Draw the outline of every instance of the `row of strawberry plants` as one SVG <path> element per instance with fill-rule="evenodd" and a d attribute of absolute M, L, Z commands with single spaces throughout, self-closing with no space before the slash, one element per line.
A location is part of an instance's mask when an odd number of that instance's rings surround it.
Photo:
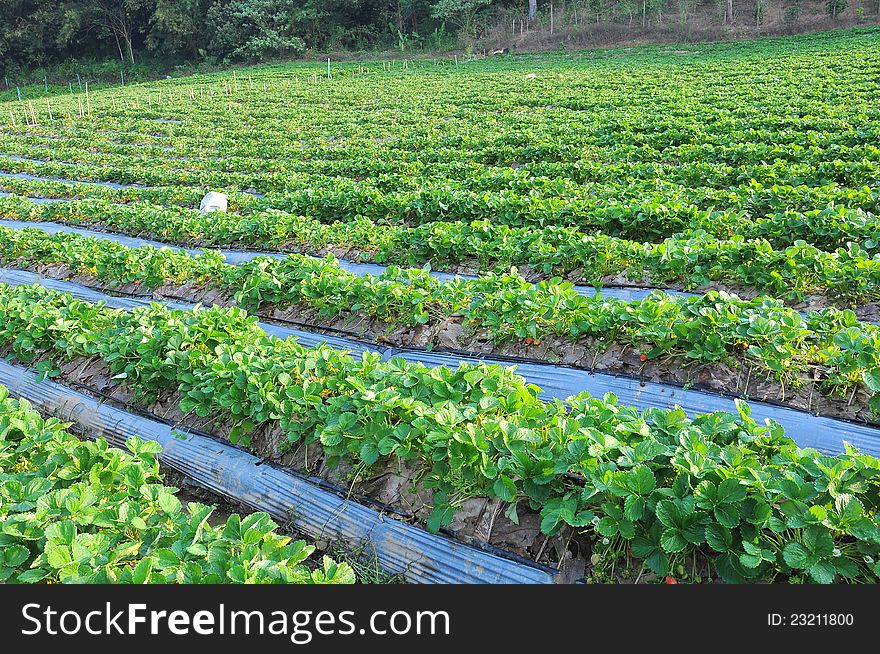
<path fill-rule="evenodd" d="M 283 184 L 282 191 L 264 199 L 244 200 L 243 206 L 252 212 L 268 207 L 328 222 L 361 217 L 383 223 L 419 225 L 436 221 L 461 222 L 484 219 L 510 226 L 569 226 L 642 241 L 655 241 L 687 230 L 703 230 L 721 237 L 764 238 L 782 248 L 801 238 L 821 248 L 844 246 L 850 241 L 880 242 L 880 231 L 875 215 L 847 206 L 836 206 L 831 198 L 819 207 L 802 211 L 768 206 L 765 214 L 751 215 L 763 205 L 753 204 L 746 210 L 730 210 L 724 193 L 711 194 L 712 206 L 705 209 L 686 200 L 688 193 L 663 184 L 658 190 L 637 182 L 626 193 L 616 185 L 596 184 L 574 185 L 543 177 L 542 188 L 519 189 L 517 184 L 491 191 L 474 190 L 471 177 L 458 182 L 427 179 L 411 174 L 405 177 L 410 188 L 403 188 L 395 177 L 383 176 L 368 179 L 270 173 Z M 161 158 L 147 168 L 150 178 L 127 168 L 75 166 L 14 161 L 2 164 L 6 169 L 79 179 L 95 178 L 123 182 L 141 181 L 162 186 L 197 185 L 245 189 L 258 186 L 253 179 L 222 179 L 207 172 L 191 179 L 164 172 Z M 725 202 L 723 211 L 714 209 L 715 199 Z M 19 190 L 34 189 L 32 184 L 14 184 Z M 863 192 L 850 190 L 842 195 L 849 197 Z M 866 197 L 874 199 L 877 193 L 869 190 Z M 742 181 L 760 185 L 748 176 Z"/>
<path fill-rule="evenodd" d="M 31 179 L 0 176 L 0 188 L 5 192 L 25 197 L 64 200 L 82 199 L 92 201 L 100 200 L 115 204 L 133 204 L 137 203 L 189 207 L 198 206 L 205 193 L 204 189 L 187 186 L 132 187 L 116 188 L 106 186 L 83 184 L 75 181 L 46 179 Z M 229 206 L 243 212 L 247 212 L 257 198 L 252 195 L 229 189 L 223 189 L 229 199 Z"/>
<path fill-rule="evenodd" d="M 748 105 L 740 106 L 740 116 L 731 116 L 728 108 L 700 101 L 658 104 L 655 98 L 630 98 L 636 103 L 656 101 L 638 111 L 580 106 L 580 117 L 565 111 L 545 111 L 548 100 L 556 99 L 585 102 L 583 97 L 556 86 L 547 98 L 543 93 L 505 94 L 497 76 L 476 81 L 497 113 L 484 116 L 484 123 L 466 121 L 453 125 L 439 125 L 424 114 L 439 108 L 470 119 L 480 114 L 480 108 L 439 102 L 434 98 L 419 96 L 404 99 L 410 131 L 387 146 L 403 159 L 442 163 L 449 148 L 465 149 L 472 159 L 488 163 L 509 152 L 513 155 L 543 154 L 542 160 L 566 159 L 565 150 L 590 149 L 604 154 L 618 150 L 633 160 L 661 159 L 668 152 L 681 159 L 733 162 L 820 158 L 825 151 L 847 158 L 849 150 L 868 149 L 848 158 L 870 156 L 870 147 L 876 143 L 877 129 L 857 97 L 870 97 L 870 84 L 858 90 L 852 78 L 852 105 L 810 102 L 796 93 L 780 102 L 778 89 L 770 88 Z M 326 131 L 321 128 L 330 114 L 325 107 L 315 107 L 314 117 L 280 111 L 271 93 L 257 95 L 245 93 L 226 101 L 175 103 L 172 110 L 184 120 L 178 123 L 150 122 L 156 115 L 143 107 L 100 107 L 105 119 L 95 131 L 128 141 L 133 133 L 150 141 L 153 137 L 173 137 L 178 140 L 196 141 L 209 136 L 211 125 L 236 113 L 253 112 L 259 120 L 274 127 L 298 127 L 299 144 L 310 147 L 326 146 Z M 285 154 L 285 141 L 274 134 L 258 142 L 247 141 L 248 124 L 231 122 L 228 130 L 206 144 L 207 148 L 242 146 L 248 155 L 269 158 Z M 374 147 L 385 147 L 366 138 L 377 127 L 385 127 L 378 115 L 364 117 L 363 109 L 335 117 L 334 125 L 347 137 L 338 147 L 359 139 Z M 465 76 L 421 76 L 427 84 L 441 88 L 456 83 L 475 83 L 465 72 Z M 298 88 L 297 100 L 329 91 L 351 103 L 343 88 Z M 523 122 L 506 111 L 526 106 L 535 110 L 531 121 Z M 381 78 L 364 80 L 381 94 L 389 80 Z M 277 93 L 288 87 L 288 82 L 278 75 L 271 91 Z M 88 127 L 75 123 L 67 129 L 74 136 L 89 132 Z M 179 79 L 184 89 L 204 90 L 204 84 Z M 156 85 L 128 93 L 136 97 L 148 93 L 163 85 Z M 734 105 L 737 100 L 717 95 L 711 99 Z M 731 89 L 734 94 L 750 91 L 739 82 Z M 539 148 L 541 134 L 549 147 Z M 567 139 L 552 138 L 565 130 Z M 247 105 L 242 108 L 239 98 L 247 98 Z M 703 122 L 694 121 L 696 110 Z M 617 92 L 637 91 L 618 87 Z M 684 86 L 681 78 L 672 82 Z M 785 107 L 784 100 L 796 103 Z"/>
<path fill-rule="evenodd" d="M 785 99 L 803 103 L 803 113 L 768 94 L 768 107 L 746 105 L 746 121 L 732 120 L 727 111 L 715 105 L 706 106 L 699 103 L 681 112 L 675 105 L 663 107 L 654 106 L 639 114 L 614 115 L 598 130 L 592 121 L 574 120 L 565 112 L 541 112 L 526 124 L 511 115 L 491 116 L 491 121 L 502 127 L 493 139 L 482 124 L 465 121 L 450 134 L 448 128 L 441 132 L 435 125 L 418 126 L 423 108 L 418 100 L 408 107 L 418 119 L 407 121 L 414 134 L 398 138 L 392 147 L 378 152 L 405 157 L 409 150 L 423 152 L 426 144 L 436 144 L 438 155 L 427 159 L 429 163 L 447 159 L 449 150 L 458 150 L 468 158 L 490 163 L 510 157 L 521 161 L 576 160 L 588 149 L 604 146 L 596 155 L 615 159 L 615 150 L 607 151 L 609 145 L 622 150 L 616 157 L 632 161 L 640 150 L 646 152 L 645 158 L 658 161 L 694 158 L 711 161 L 721 149 L 723 162 L 768 161 L 787 157 L 801 160 L 815 156 L 820 160 L 833 158 L 840 150 L 872 143 L 870 119 L 863 115 L 848 115 L 835 105 L 819 112 L 816 104 L 797 97 Z M 239 103 L 226 107 L 215 103 L 194 107 L 190 104 L 178 107 L 183 114 L 192 113 L 194 120 L 173 128 L 172 133 L 199 142 L 209 136 L 212 124 L 243 110 Z M 272 98 L 250 98 L 249 107 L 266 126 L 291 128 L 291 117 L 264 110 L 274 107 Z M 246 137 L 246 131 L 233 122 L 224 135 L 224 144 L 232 149 L 239 145 L 256 149 Z M 140 111 L 113 111 L 108 117 L 118 122 L 119 127 L 144 127 Z M 348 139 L 366 131 L 360 116 L 337 122 Z M 299 120 L 295 127 L 308 139 L 325 140 L 320 124 Z M 529 103 L 530 98 L 513 98 L 511 103 L 500 93 L 489 101 L 502 111 Z M 694 124 L 694 108 L 711 128 Z M 473 107 L 459 107 L 469 117 L 477 112 Z M 733 90 L 748 94 L 749 90 L 738 83 Z M 554 139 L 564 128 L 568 140 Z M 779 113 L 784 106 L 791 114 L 784 118 Z M 856 158 L 871 159 L 867 151 Z M 857 122 L 861 129 L 853 129 L 851 122 Z M 549 149 L 538 136 L 552 145 Z M 279 142 L 271 137 L 262 141 Z M 539 120 L 547 125 L 534 126 Z"/>
<path fill-rule="evenodd" d="M 262 190 L 281 191 L 275 183 L 280 174 L 303 185 L 345 178 L 375 181 L 381 188 L 412 191 L 425 186 L 466 189 L 481 193 L 507 190 L 526 195 L 535 193 L 576 198 L 597 195 L 619 198 L 630 186 L 629 198 L 636 197 L 637 187 L 667 185 L 703 208 L 711 197 L 731 198 L 735 206 L 743 205 L 755 196 L 754 185 L 795 189 L 795 194 L 764 193 L 775 203 L 786 199 L 785 209 L 807 209 L 834 203 L 876 211 L 878 194 L 870 192 L 871 174 L 838 187 L 837 174 L 811 175 L 799 171 L 796 166 L 806 166 L 802 151 L 795 165 L 782 159 L 751 168 L 739 167 L 721 176 L 707 173 L 714 168 L 710 161 L 698 157 L 691 164 L 701 175 L 685 174 L 679 166 L 675 175 L 664 174 L 653 165 L 642 175 L 633 152 L 610 152 L 603 159 L 627 161 L 628 176 L 619 166 L 580 161 L 574 163 L 537 161 L 511 167 L 503 165 L 487 166 L 446 148 L 443 157 L 427 162 L 396 154 L 393 158 L 370 142 L 349 141 L 345 147 L 321 145 L 300 149 L 294 157 L 279 154 L 267 159 L 247 154 L 219 154 L 205 151 L 201 138 L 192 143 L 178 138 L 171 143 L 137 146 L 106 142 L 97 147 L 94 135 L 64 139 L 63 145 L 29 144 L 26 139 L 0 135 L 0 152 L 15 156 L 2 159 L 2 166 L 26 172 L 59 175 L 82 174 L 84 179 L 112 180 L 113 171 L 144 183 L 155 183 L 157 173 L 161 184 L 175 178 L 178 183 L 210 183 L 223 186 L 271 184 Z M 829 154 L 815 145 L 811 149 L 819 158 Z M 762 204 L 751 202 L 751 209 L 760 209 Z M 585 184 L 590 194 L 579 192 Z M 667 155 L 667 159 L 679 159 L 674 155 Z M 204 178 L 201 173 L 216 174 Z"/>
<path fill-rule="evenodd" d="M 157 459 L 161 446 L 134 436 L 126 441 L 127 452 L 109 446 L 103 438 L 97 441 L 79 440 L 54 418 L 44 419 L 24 400 L 13 400 L 0 385 L 0 582 L 17 583 L 352 583 L 355 575 L 347 564 L 338 564 L 326 557 L 315 570 L 306 564 L 315 547 L 276 533 L 277 526 L 266 513 L 255 513 L 243 518 L 235 514 L 219 525 L 209 522 L 214 507 L 189 502 L 185 508 L 176 495 L 177 489 L 163 485 Z"/>
<path fill-rule="evenodd" d="M 371 354 L 358 361 L 324 346 L 310 349 L 265 335 L 245 313 L 231 308 L 178 312 L 153 306 L 125 313 L 83 303 L 39 287 L 0 288 L 0 341 L 26 362 L 47 356 L 56 363 L 79 356 L 102 358 L 115 378 L 147 403 L 162 391 L 176 390 L 181 410 L 235 425 L 230 437 L 248 445 L 247 434 L 264 425 L 276 423 L 289 442 L 320 442 L 331 462 L 346 458 L 370 466 L 386 455 L 423 465 L 423 483 L 434 491 L 433 530 L 449 522 L 459 501 L 474 495 L 496 497 L 509 504 L 508 517 L 515 520 L 520 501 L 541 512 L 543 531 L 552 533 L 565 523 L 593 538 L 623 543 L 656 574 L 663 575 L 684 556 L 707 555 L 715 573 L 729 581 L 749 579 L 832 582 L 839 578 L 870 582 L 880 577 L 880 529 L 874 516 L 880 504 L 880 460 L 852 451 L 833 457 L 797 448 L 778 425 L 757 425 L 742 402 L 739 416 L 719 413 L 688 419 L 681 410 L 637 410 L 617 405 L 613 395 L 600 399 L 583 395 L 550 404 L 539 401 L 536 389 L 505 368 L 481 365 L 429 369 L 397 359 L 386 362 Z"/>
<path fill-rule="evenodd" d="M 640 192 L 633 184 L 595 188 L 597 200 L 607 195 L 605 214 L 613 217 L 612 224 L 604 223 L 599 226 L 607 231 L 633 232 L 639 240 L 658 240 L 660 233 L 672 233 L 676 228 L 684 231 L 701 230 L 725 239 L 737 236 L 765 239 L 776 247 L 783 248 L 802 238 L 812 245 L 829 250 L 855 242 L 873 254 L 880 249 L 880 236 L 875 215 L 846 207 L 868 206 L 876 212 L 875 202 L 880 196 L 875 188 L 851 189 L 772 186 L 768 187 L 752 182 L 739 188 L 715 191 L 701 190 L 696 198 L 689 197 L 693 190 L 684 195 L 682 187 L 652 184 L 641 189 L 639 202 L 625 206 L 619 200 L 624 194 Z M 195 207 L 203 196 L 203 189 L 184 186 L 114 188 L 51 180 L 37 180 L 6 177 L 0 179 L 1 187 L 17 195 L 48 198 L 104 200 L 117 204 L 138 203 Z M 287 202 L 284 195 L 262 198 L 232 189 L 222 189 L 229 197 L 229 208 L 256 220 Z M 435 220 L 419 226 L 422 230 L 443 229 L 446 221 Z M 311 205 L 296 200 L 294 208 Z M 526 233 L 536 229 L 511 227 Z M 716 206 L 724 206 L 726 211 L 713 211 Z M 561 229 L 581 231 L 578 227 Z"/>
<path fill-rule="evenodd" d="M 618 199 L 663 191 L 675 200 L 685 200 L 701 209 L 723 206 L 728 209 L 748 211 L 752 216 L 766 216 L 768 212 L 803 211 L 834 205 L 863 209 L 875 213 L 880 208 L 878 192 L 869 186 L 845 187 L 819 181 L 788 183 L 777 175 L 763 183 L 750 179 L 745 183 L 713 187 L 697 182 L 684 185 L 659 176 L 644 180 L 629 175 L 596 182 L 580 162 L 568 163 L 537 161 L 518 166 L 487 166 L 468 158 L 462 159 L 445 150 L 446 156 L 427 162 L 415 161 L 398 151 L 391 157 L 375 147 L 371 140 L 360 139 L 346 148 L 342 158 L 338 147 L 320 146 L 298 151 L 294 158 L 284 149 L 263 154 L 261 149 L 243 154 L 238 144 L 231 154 L 218 154 L 218 149 L 207 149 L 204 139 L 188 140 L 178 137 L 171 141 L 145 142 L 119 142 L 93 131 L 80 134 L 74 131 L 65 137 L 63 146 L 46 143 L 45 134 L 23 135 L 0 134 L 0 151 L 41 160 L 52 160 L 104 166 L 110 161 L 122 165 L 156 168 L 175 166 L 233 173 L 242 170 L 268 170 L 344 178 L 373 179 L 385 189 L 410 190 L 440 184 L 446 188 L 453 179 L 458 187 L 480 192 L 509 190 L 525 195 L 536 192 L 548 196 L 578 197 L 580 185 L 588 185 L 589 195 L 607 199 Z M 631 154 L 623 158 L 631 164 Z"/>
<path fill-rule="evenodd" d="M 318 311 L 319 324 L 355 312 L 385 324 L 413 326 L 423 324 L 434 330 L 460 314 L 468 332 L 484 334 L 498 345 L 517 339 L 540 340 L 551 335 L 573 342 L 588 338 L 602 350 L 616 343 L 640 349 L 646 361 L 679 356 L 701 363 L 729 362 L 739 367 L 747 364 L 787 385 L 802 385 L 808 373 L 833 397 L 843 398 L 854 388 L 863 386 L 871 395 L 880 384 L 880 328 L 857 321 L 853 313 L 829 308 L 803 316 L 774 299 L 760 298 L 746 301 L 713 291 L 699 297 L 673 297 L 657 292 L 638 302 L 578 294 L 569 283 L 553 280 L 531 284 L 514 271 L 472 279 L 439 280 L 425 271 L 390 268 L 381 276 L 358 276 L 341 268 L 331 255 L 322 260 L 295 254 L 284 259 L 258 258 L 237 267 L 225 263 L 215 252 L 195 257 L 168 249 L 132 248 L 111 242 L 68 234 L 50 235 L 38 230 L 16 230 L 0 227 L 0 263 L 37 268 L 47 264 L 62 264 L 74 274 L 87 274 L 110 286 L 133 284 L 155 289 L 163 285 L 191 283 L 218 289 L 248 311 L 296 306 Z M 871 410 L 879 400 L 869 399 Z"/>
<path fill-rule="evenodd" d="M 353 249 L 356 258 L 420 266 L 429 261 L 435 268 L 449 269 L 465 263 L 485 272 L 527 264 L 539 277 L 562 276 L 575 281 L 601 285 L 606 280 L 624 276 L 637 283 L 695 288 L 714 282 L 800 301 L 811 294 L 823 294 L 845 306 L 871 302 L 880 298 L 880 262 L 856 245 L 829 253 L 800 241 L 784 249 L 774 249 L 766 240 L 735 238 L 720 240 L 701 232 L 667 239 L 657 244 L 645 244 L 600 234 L 586 234 L 574 228 L 513 228 L 483 220 L 470 223 L 433 223 L 414 228 L 378 225 L 366 219 L 328 224 L 273 210 L 242 216 L 214 212 L 205 216 L 186 208 L 145 205 L 121 206 L 91 201 L 39 205 L 21 197 L 0 198 L 0 216 L 17 220 L 54 221 L 105 227 L 130 234 L 147 235 L 169 242 L 211 246 L 241 246 L 316 253 L 329 248 Z"/>

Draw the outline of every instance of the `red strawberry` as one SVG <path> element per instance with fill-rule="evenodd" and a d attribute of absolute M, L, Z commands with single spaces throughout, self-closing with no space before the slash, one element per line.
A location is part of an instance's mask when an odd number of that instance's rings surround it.
<path fill-rule="evenodd" d="M 540 345 L 541 343 L 541 339 L 539 338 L 535 339 L 533 341 L 534 346 L 535 345 Z"/>
<path fill-rule="evenodd" d="M 667 576 L 666 578 L 665 576 L 665 583 L 668 584 L 678 584 L 678 582 L 675 578 L 671 576 Z"/>
<path fill-rule="evenodd" d="M 641 354 L 639 358 L 641 362 L 643 362 L 647 361 L 647 355 L 643 354 Z"/>
<path fill-rule="evenodd" d="M 531 337 L 527 337 L 525 340 L 525 342 L 527 345 L 531 345 L 533 343 L 533 339 Z"/>

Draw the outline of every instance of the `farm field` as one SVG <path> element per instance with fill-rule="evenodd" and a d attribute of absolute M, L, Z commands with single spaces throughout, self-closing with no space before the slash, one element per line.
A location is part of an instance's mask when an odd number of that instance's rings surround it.
<path fill-rule="evenodd" d="M 880 572 L 880 66 L 880 29 L 870 28 L 758 41 L 458 59 L 333 63 L 292 63 L 7 102 L 0 107 L 0 354 L 9 361 L 131 412 L 220 440 L 411 526 L 567 582 L 877 582 Z M 136 498 L 142 529 L 187 530 L 206 508 L 181 509 L 160 483 L 155 443 L 132 440 L 131 455 L 70 435 L 54 418 L 0 392 L 0 483 L 2 539 L 12 547 L 0 575 L 21 580 L 353 582 L 353 570 L 275 532 L 277 525 L 263 511 L 229 521 L 261 531 L 253 560 L 216 566 L 215 548 L 235 547 L 222 526 L 195 549 L 137 548 L 117 526 L 83 534 L 51 499 L 54 493 L 89 492 L 107 513 Z M 58 457 L 99 457 L 109 471 L 80 482 L 45 463 Z M 229 210 L 202 213 L 198 204 L 209 190 L 227 194 Z M 126 475 L 133 459 L 150 479 L 147 496 Z M 93 558 L 63 559 L 81 536 Z M 116 559 L 100 559 L 111 541 Z"/>

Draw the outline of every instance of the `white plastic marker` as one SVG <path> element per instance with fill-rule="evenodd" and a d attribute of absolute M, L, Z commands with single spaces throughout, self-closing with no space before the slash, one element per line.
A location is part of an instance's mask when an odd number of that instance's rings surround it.
<path fill-rule="evenodd" d="M 200 211 L 203 213 L 208 213 L 214 211 L 226 212 L 228 208 L 228 198 L 226 194 L 212 191 L 206 194 L 200 204 Z"/>

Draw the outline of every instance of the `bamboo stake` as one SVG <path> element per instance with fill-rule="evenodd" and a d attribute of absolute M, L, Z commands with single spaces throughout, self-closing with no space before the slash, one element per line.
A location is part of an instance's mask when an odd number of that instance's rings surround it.
<path fill-rule="evenodd" d="M 12 122 L 12 126 L 15 128 L 17 126 L 14 114 L 12 110 L 10 110 L 9 113 Z"/>
<path fill-rule="evenodd" d="M 46 97 L 46 101 L 49 118 L 50 121 L 54 120 L 53 119 L 53 115 L 48 97 Z"/>
<path fill-rule="evenodd" d="M 88 82 L 86 82 L 85 85 L 86 105 L 87 113 L 90 117 L 91 115 L 91 110 L 90 97 L 88 89 Z"/>

